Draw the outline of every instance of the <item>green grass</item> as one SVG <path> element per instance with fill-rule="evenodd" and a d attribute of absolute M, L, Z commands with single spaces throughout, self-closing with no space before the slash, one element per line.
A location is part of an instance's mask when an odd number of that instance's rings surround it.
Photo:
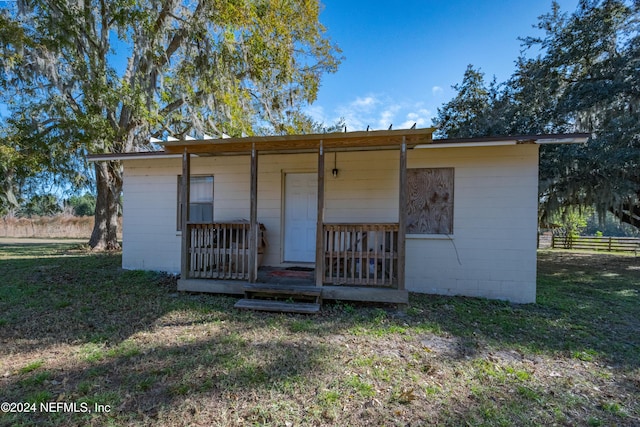
<path fill-rule="evenodd" d="M 176 293 L 174 278 L 159 273 L 122 271 L 120 254 L 92 254 L 66 243 L 43 245 L 0 245 L 0 343 L 0 388 L 3 400 L 17 402 L 84 402 L 112 407 L 112 412 L 87 414 L 0 413 L 0 425 L 250 425 L 524 425 L 608 425 L 631 426 L 640 424 L 640 258 L 602 254 L 580 254 L 560 251 L 539 253 L 538 304 L 525 305 L 471 298 L 411 295 L 409 305 L 402 310 L 389 306 L 338 302 L 325 304 L 321 315 L 313 316 L 244 312 L 233 310 L 234 297 Z"/>
<path fill-rule="evenodd" d="M 41 360 L 37 360 L 37 361 L 32 362 L 21 368 L 17 371 L 21 374 L 23 374 L 31 372 L 41 367 L 44 363 L 45 362 Z"/>

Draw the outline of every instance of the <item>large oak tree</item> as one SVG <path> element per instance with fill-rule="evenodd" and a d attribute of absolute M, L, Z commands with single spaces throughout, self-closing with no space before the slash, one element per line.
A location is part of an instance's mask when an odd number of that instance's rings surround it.
<path fill-rule="evenodd" d="M 65 160 L 87 153 L 122 153 L 153 148 L 149 142 L 150 137 L 173 136 L 182 139 L 188 134 L 227 134 L 233 136 L 303 131 L 309 123 L 300 108 L 315 100 L 322 73 L 335 71 L 339 62 L 339 50 L 331 43 L 319 21 L 320 4 L 315 0 L 20 0 L 16 3 L 6 2 L 0 17 L 0 84 L 13 118 L 23 124 L 20 135 L 45 144 L 53 158 Z M 94 164 L 97 187 L 96 223 L 90 242 L 91 247 L 102 249 L 116 248 L 117 215 L 122 183 L 121 165 L 117 162 L 99 162 Z"/>
<path fill-rule="evenodd" d="M 556 212 L 579 206 L 595 206 L 601 213 L 611 211 L 623 222 L 640 228 L 640 3 L 622 0 L 582 0 L 574 13 L 563 13 L 554 1 L 551 12 L 541 17 L 537 26 L 542 36 L 523 38 L 523 47 L 534 53 L 530 58 L 525 55 L 518 59 L 515 74 L 502 85 L 487 85 L 480 71 L 469 68 L 455 98 L 439 109 L 434 124 L 442 128 L 448 137 L 505 135 L 559 132 L 587 132 L 592 136 L 585 146 L 547 146 L 541 148 L 540 193 L 542 220 Z"/>

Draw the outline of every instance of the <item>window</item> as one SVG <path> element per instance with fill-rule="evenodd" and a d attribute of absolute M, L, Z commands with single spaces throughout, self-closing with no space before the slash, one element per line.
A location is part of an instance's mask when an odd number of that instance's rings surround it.
<path fill-rule="evenodd" d="M 213 196 L 214 192 L 213 185 L 214 180 L 212 176 L 190 176 L 190 205 L 189 222 L 213 223 Z M 178 176 L 177 184 L 177 201 L 177 230 L 181 231 L 182 217 L 181 182 L 182 176 Z"/>
<path fill-rule="evenodd" d="M 407 181 L 408 189 L 406 234 L 453 234 L 453 202 L 454 168 L 418 168 L 407 170 Z"/>

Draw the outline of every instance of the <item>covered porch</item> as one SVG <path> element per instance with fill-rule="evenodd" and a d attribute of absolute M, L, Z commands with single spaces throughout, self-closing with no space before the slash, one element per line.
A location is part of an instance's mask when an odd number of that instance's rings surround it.
<path fill-rule="evenodd" d="M 261 157 L 268 155 L 284 156 L 303 153 L 315 153 L 317 160 L 315 189 L 316 193 L 315 245 L 311 262 L 301 265 L 312 272 L 307 274 L 307 282 L 320 290 L 323 299 L 328 299 L 406 303 L 409 297 L 405 287 L 405 236 L 407 183 L 407 151 L 418 144 L 430 144 L 432 129 L 357 132 L 311 135 L 237 138 L 196 141 L 190 140 L 165 143 L 165 152 L 182 155 L 182 177 L 180 186 L 181 208 L 181 272 L 178 288 L 183 291 L 244 294 L 248 286 L 266 282 L 263 270 L 259 270 L 261 259 L 269 248 L 264 236 L 266 231 L 258 215 L 259 189 L 258 170 Z M 346 221 L 325 221 L 326 181 L 326 159 L 330 154 L 367 151 L 395 152 L 398 185 L 397 192 L 397 220 L 392 222 L 372 222 L 354 215 Z M 250 181 L 248 220 L 197 222 L 189 222 L 191 162 L 193 156 L 250 156 L 248 174 Z M 287 287 L 292 281 L 288 279 L 280 282 L 272 277 L 269 285 Z M 289 220 L 281 213 L 283 222 Z"/>

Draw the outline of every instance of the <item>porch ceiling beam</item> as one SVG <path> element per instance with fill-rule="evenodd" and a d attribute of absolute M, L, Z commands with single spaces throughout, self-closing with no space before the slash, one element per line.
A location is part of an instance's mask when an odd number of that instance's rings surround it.
<path fill-rule="evenodd" d="M 358 148 L 399 147 L 403 142 L 410 145 L 425 144 L 432 142 L 432 127 L 423 129 L 390 131 L 378 131 L 304 135 L 293 135 L 258 137 L 235 138 L 197 141 L 180 141 L 164 143 L 166 153 L 181 153 L 185 147 L 190 153 L 197 154 L 250 153 L 254 143 L 257 150 L 263 152 L 289 150 L 318 150 L 321 140 L 325 151 L 336 149 Z"/>

